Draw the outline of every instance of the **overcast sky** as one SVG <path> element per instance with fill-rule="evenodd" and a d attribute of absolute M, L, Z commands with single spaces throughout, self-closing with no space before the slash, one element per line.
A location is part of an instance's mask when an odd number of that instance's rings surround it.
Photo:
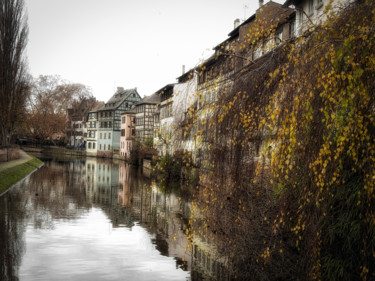
<path fill-rule="evenodd" d="M 30 72 L 35 77 L 42 75 L 58 75 L 71 82 L 81 83 L 91 88 L 94 96 L 99 100 L 106 101 L 112 96 L 119 85 L 127 89 L 136 87 L 141 96 L 150 95 L 167 84 L 176 82 L 176 78 L 182 74 L 182 64 L 188 70 L 199 64 L 205 58 L 212 53 L 212 48 L 226 39 L 229 32 L 233 30 L 233 23 L 236 18 L 244 19 L 252 15 L 259 6 L 258 0 L 103 0 L 25 0 L 29 29 L 29 39 L 27 51 Z M 274 2 L 284 3 L 280 0 L 274 0 Z"/>

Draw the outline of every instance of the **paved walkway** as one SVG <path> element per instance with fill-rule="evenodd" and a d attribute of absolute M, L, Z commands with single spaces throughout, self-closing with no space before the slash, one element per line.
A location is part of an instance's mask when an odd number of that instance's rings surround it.
<path fill-rule="evenodd" d="M 24 163 L 32 159 L 27 153 L 22 150 L 19 150 L 20 156 L 20 158 L 15 160 L 13 160 L 6 162 L 0 162 L 0 171 L 6 170 L 7 169 Z"/>

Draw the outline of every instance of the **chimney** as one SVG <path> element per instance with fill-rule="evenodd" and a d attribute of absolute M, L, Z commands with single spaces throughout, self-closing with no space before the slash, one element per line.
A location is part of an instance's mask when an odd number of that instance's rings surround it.
<path fill-rule="evenodd" d="M 259 0 L 259 8 L 261 8 L 263 6 L 264 2 L 263 0 Z"/>
<path fill-rule="evenodd" d="M 124 88 L 122 87 L 117 87 L 117 93 L 124 91 Z"/>
<path fill-rule="evenodd" d="M 185 65 L 182 65 L 182 75 L 186 74 L 185 73 Z"/>
<path fill-rule="evenodd" d="M 236 18 L 238 19 L 235 19 L 234 24 L 234 29 L 236 29 L 240 24 L 240 19 Z"/>

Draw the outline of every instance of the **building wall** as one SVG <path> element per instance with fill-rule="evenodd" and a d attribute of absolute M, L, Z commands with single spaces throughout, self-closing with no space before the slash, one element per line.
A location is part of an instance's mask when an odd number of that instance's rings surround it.
<path fill-rule="evenodd" d="M 172 154 L 176 151 L 181 150 L 186 150 L 191 151 L 195 148 L 191 146 L 190 141 L 184 141 L 181 137 L 184 133 L 184 125 L 182 124 L 189 109 L 193 104 L 197 102 L 197 92 L 198 74 L 194 70 L 187 81 L 175 84 L 173 90 L 173 95 L 171 100 L 167 101 L 171 106 L 170 116 L 164 117 L 161 113 L 160 117 L 160 121 L 158 130 L 161 137 L 155 136 L 154 143 L 158 151 L 159 155 L 165 155 L 168 149 L 168 153 Z M 169 141 L 167 146 L 164 141 Z"/>
<path fill-rule="evenodd" d="M 301 35 L 305 31 L 314 25 L 321 24 L 328 18 L 326 13 L 325 8 L 330 2 L 330 0 L 305 0 L 296 6 L 296 34 Z M 338 10 L 340 6 L 348 4 L 351 0 L 333 0 L 332 4 L 332 8 L 329 12 L 334 12 Z"/>
<path fill-rule="evenodd" d="M 88 156 L 96 156 L 97 154 L 97 128 L 98 124 L 97 119 L 97 113 L 95 112 L 90 112 L 88 117 L 87 128 L 87 135 L 86 152 Z"/>
<path fill-rule="evenodd" d="M 71 135 L 69 141 L 69 145 L 73 146 L 74 147 L 79 147 L 85 143 L 86 141 L 87 133 L 86 122 L 80 120 L 78 121 L 72 121 L 71 124 Z"/>
<path fill-rule="evenodd" d="M 141 142 L 143 142 L 148 139 L 153 139 L 154 131 L 154 115 L 156 108 L 156 104 L 142 104 L 136 106 L 137 113 L 136 114 L 136 139 Z"/>
<path fill-rule="evenodd" d="M 111 156 L 113 151 L 113 143 L 114 131 L 113 131 L 110 129 L 103 129 L 98 131 L 98 138 L 97 145 L 98 143 L 97 150 L 97 155 L 100 156 Z"/>
<path fill-rule="evenodd" d="M 174 120 L 177 124 L 185 118 L 185 114 L 191 105 L 192 106 L 197 100 L 197 90 L 198 76 L 195 70 L 192 75 L 191 79 L 183 83 L 179 83 L 174 86 L 174 91 L 172 101 L 173 99 L 172 114 L 174 116 Z"/>
<path fill-rule="evenodd" d="M 133 132 L 131 131 L 135 130 L 135 114 L 122 114 L 121 122 L 120 143 L 120 157 L 124 159 L 125 159 L 129 158 L 133 143 L 134 139 Z M 122 136 L 122 131 L 124 132 Z"/>

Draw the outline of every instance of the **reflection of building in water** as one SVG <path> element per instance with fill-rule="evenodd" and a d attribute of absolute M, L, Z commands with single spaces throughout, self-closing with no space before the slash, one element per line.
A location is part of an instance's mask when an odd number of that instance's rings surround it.
<path fill-rule="evenodd" d="M 185 233 L 187 226 L 187 221 L 184 217 L 188 203 L 185 203 L 181 198 L 172 192 L 167 194 L 161 191 L 159 187 L 155 184 L 149 185 L 139 178 L 132 187 L 132 196 L 131 211 L 133 215 L 150 233 L 155 234 L 153 241 L 156 247 L 163 255 L 175 257 L 177 266 L 187 270 L 191 270 L 191 251 L 187 250 L 189 242 Z"/>
<path fill-rule="evenodd" d="M 191 267 L 191 251 L 187 251 L 189 243 L 185 233 L 187 226 L 187 221 L 183 218 L 188 218 L 187 214 L 185 213 L 187 204 L 179 197 L 174 193 L 165 194 L 155 185 L 153 185 L 151 193 L 152 200 L 151 201 L 151 211 L 155 214 L 156 222 L 161 232 L 168 243 L 169 247 L 168 252 L 168 256 L 181 257 L 187 262 L 186 266 L 190 271 Z"/>
<path fill-rule="evenodd" d="M 131 184 L 131 180 L 132 180 L 134 176 L 134 175 L 130 173 L 133 168 L 128 164 L 124 162 L 120 162 L 119 165 L 119 175 L 118 196 L 118 203 L 124 207 L 129 207 L 131 206 L 132 198 L 132 194 L 130 188 Z"/>
<path fill-rule="evenodd" d="M 77 159 L 68 162 L 69 164 L 69 174 L 71 177 L 69 178 L 70 182 L 70 184 L 77 184 L 81 186 L 85 186 L 86 170 L 85 161 L 83 160 Z"/>
<path fill-rule="evenodd" d="M 113 163 L 111 160 L 105 159 L 97 159 L 96 182 L 96 189 L 94 192 L 93 203 L 101 203 L 105 205 L 117 205 L 117 200 L 118 178 L 118 164 Z"/>
<path fill-rule="evenodd" d="M 87 176 L 86 195 L 87 199 L 95 205 L 99 205 L 101 209 L 105 212 L 112 223 L 113 227 L 125 226 L 130 227 L 134 224 L 129 212 L 128 212 L 118 204 L 119 171 L 119 164 L 108 159 L 92 158 L 88 158 L 86 161 Z"/>
<path fill-rule="evenodd" d="M 194 237 L 193 249 L 193 253 L 192 278 L 194 281 L 195 275 L 205 275 L 205 280 L 225 281 L 230 280 L 228 272 L 226 269 L 227 261 L 222 257 L 217 257 L 219 256 L 216 252 L 215 247 L 211 244 L 206 242 L 204 238 L 200 238 Z"/>
<path fill-rule="evenodd" d="M 86 161 L 86 195 L 87 199 L 91 202 L 93 202 L 94 189 L 95 190 L 97 190 L 96 181 L 96 175 L 97 163 L 97 159 L 95 158 L 87 158 Z"/>
<path fill-rule="evenodd" d="M 131 227 L 136 221 L 152 235 L 152 241 L 158 251 L 163 255 L 175 258 L 177 267 L 192 271 L 192 280 L 201 280 L 201 276 L 208 276 L 214 280 L 228 280 L 222 265 L 224 261 L 215 259 L 214 251 L 205 242 L 194 238 L 194 246 L 188 249 L 189 242 L 185 233 L 190 215 L 190 200 L 186 199 L 179 187 L 174 189 L 170 185 L 164 186 L 158 185 L 143 177 L 140 171 L 122 161 L 118 164 L 112 164 L 112 162 L 101 159 L 87 159 L 86 165 L 87 175 L 87 197 L 92 203 L 100 206 L 111 220 L 113 227 L 126 226 Z"/>

